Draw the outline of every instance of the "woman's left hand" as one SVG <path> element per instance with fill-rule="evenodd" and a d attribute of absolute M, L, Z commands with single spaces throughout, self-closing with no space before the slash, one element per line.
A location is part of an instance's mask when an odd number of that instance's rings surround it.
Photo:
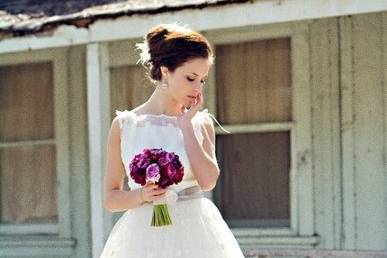
<path fill-rule="evenodd" d="M 201 110 L 203 105 L 203 98 L 202 93 L 199 93 L 197 98 L 195 99 L 193 104 L 189 109 L 189 110 L 185 112 L 185 113 L 178 117 L 177 121 L 180 128 L 185 128 L 188 126 L 192 125 L 191 121 L 194 116 L 195 116 L 197 112 Z M 186 107 L 183 106 L 183 113 Z"/>

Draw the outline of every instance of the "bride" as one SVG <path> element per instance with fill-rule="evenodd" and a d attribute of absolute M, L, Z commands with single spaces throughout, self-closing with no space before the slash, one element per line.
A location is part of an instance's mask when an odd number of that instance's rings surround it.
<path fill-rule="evenodd" d="M 125 211 L 114 226 L 105 244 L 101 258 L 220 258 L 240 258 L 244 256 L 234 236 L 214 203 L 203 195 L 203 192 L 210 191 L 215 187 L 220 173 L 215 154 L 215 132 L 210 113 L 202 109 L 203 101 L 203 88 L 214 59 L 212 47 L 204 36 L 197 32 L 177 24 L 160 24 L 149 31 L 144 37 L 144 42 L 137 45 L 141 52 L 140 62 L 148 69 L 149 78 L 155 85 L 155 90 L 149 99 L 141 105 L 131 110 L 117 111 L 112 123 L 108 138 L 107 160 L 104 181 L 104 205 L 109 212 Z M 155 184 L 147 183 L 143 185 L 137 183 L 131 178 L 129 164 L 133 157 L 146 148 L 160 148 L 178 155 L 184 167 L 184 175 L 182 181 L 164 189 Z M 157 227 L 151 226 L 153 202 L 167 200 L 166 196 L 172 192 L 176 194 L 177 200 L 168 203 L 168 209 L 173 225 Z M 125 173 L 128 177 L 129 192 L 122 189 Z"/>

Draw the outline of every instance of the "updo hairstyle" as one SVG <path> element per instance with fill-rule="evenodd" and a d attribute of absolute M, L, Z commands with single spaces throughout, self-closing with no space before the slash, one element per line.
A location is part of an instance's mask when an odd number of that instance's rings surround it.
<path fill-rule="evenodd" d="M 162 76 L 160 67 L 165 66 L 172 72 L 184 63 L 194 58 L 208 58 L 211 64 L 213 64 L 214 57 L 212 48 L 207 39 L 202 34 L 182 26 L 175 24 L 161 24 L 152 28 L 144 37 L 144 42 L 135 44 L 140 51 L 140 58 L 137 63 L 141 62 L 144 67 L 148 70 L 147 74 L 150 80 L 155 83 L 162 80 Z"/>

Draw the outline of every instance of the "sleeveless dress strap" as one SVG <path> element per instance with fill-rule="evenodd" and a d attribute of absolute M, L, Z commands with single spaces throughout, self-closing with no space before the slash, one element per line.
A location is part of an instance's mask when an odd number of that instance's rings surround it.
<path fill-rule="evenodd" d="M 126 110 L 122 111 L 118 110 L 115 110 L 116 117 L 117 117 L 119 122 L 120 128 L 121 129 L 123 128 L 124 124 L 130 124 L 130 122 L 134 122 L 132 113 L 130 111 Z"/>

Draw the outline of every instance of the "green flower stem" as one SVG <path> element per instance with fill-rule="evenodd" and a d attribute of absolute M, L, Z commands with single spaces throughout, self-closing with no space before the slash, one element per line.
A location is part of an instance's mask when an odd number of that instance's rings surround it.
<path fill-rule="evenodd" d="M 157 226 L 155 227 L 163 226 L 172 225 L 172 223 L 168 209 L 167 205 L 165 204 L 159 204 L 153 206 L 153 213 L 152 217 L 151 226 Z"/>

